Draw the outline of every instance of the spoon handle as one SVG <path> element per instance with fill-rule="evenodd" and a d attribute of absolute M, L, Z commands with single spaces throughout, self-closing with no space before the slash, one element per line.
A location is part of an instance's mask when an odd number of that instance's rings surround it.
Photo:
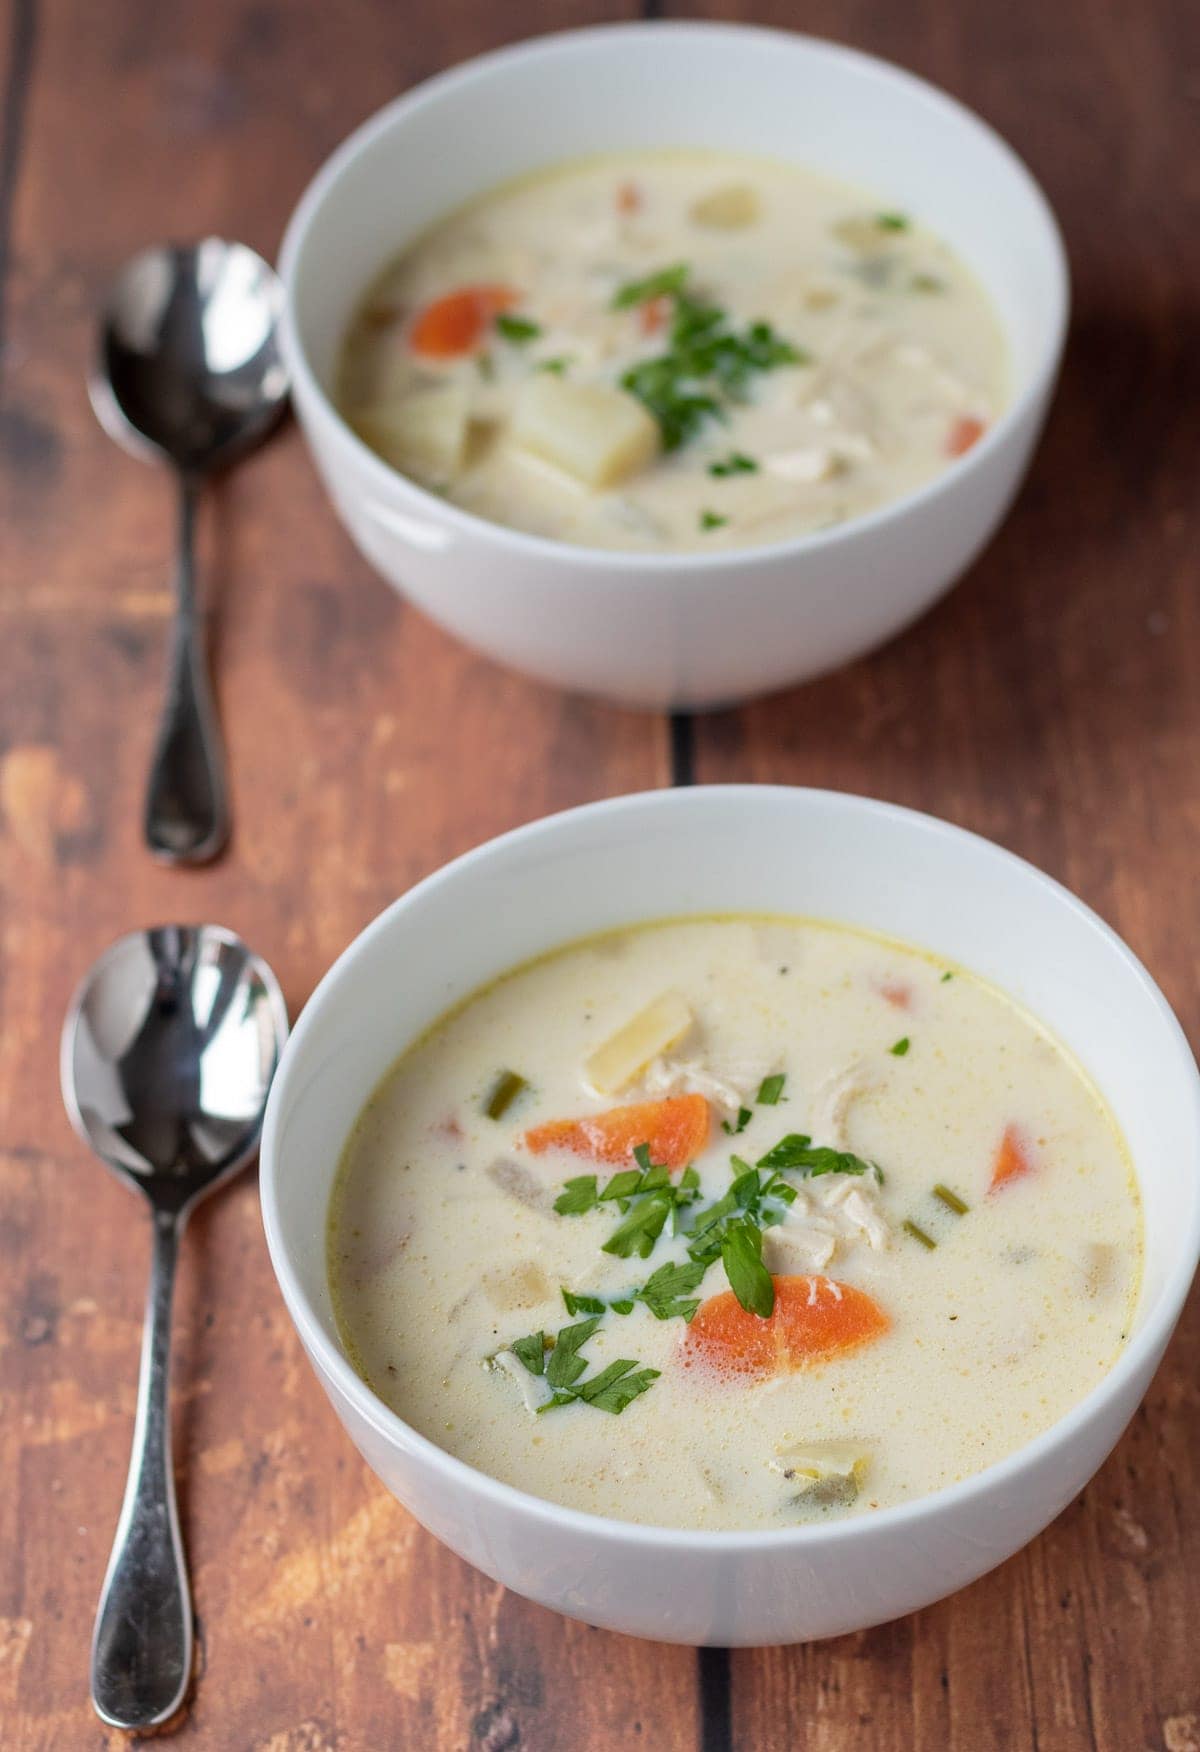
<path fill-rule="evenodd" d="M 181 1221 L 172 1211 L 154 1211 L 152 1262 L 130 1468 L 111 1558 L 101 1594 L 91 1653 L 91 1696 L 96 1711 L 106 1723 L 128 1730 L 149 1728 L 170 1719 L 183 1700 L 190 1676 L 192 1657 L 192 1613 L 177 1514 L 171 1452 L 168 1394 L 171 1305 Z"/>
<path fill-rule="evenodd" d="M 171 863 L 198 863 L 210 860 L 222 850 L 230 834 L 223 752 L 203 647 L 202 622 L 196 606 L 193 542 L 198 483 L 194 477 L 181 473 L 176 607 L 169 664 L 167 695 L 147 792 L 144 829 L 147 846 L 156 857 Z"/>

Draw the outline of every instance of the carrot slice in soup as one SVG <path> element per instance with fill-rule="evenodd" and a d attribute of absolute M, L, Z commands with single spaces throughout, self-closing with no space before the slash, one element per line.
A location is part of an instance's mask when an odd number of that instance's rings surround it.
<path fill-rule="evenodd" d="M 410 330 L 409 343 L 413 351 L 428 358 L 452 359 L 469 353 L 477 348 L 495 317 L 516 303 L 518 295 L 513 289 L 501 284 L 481 284 L 464 287 L 435 300 L 419 311 Z"/>
<path fill-rule="evenodd" d="M 684 1343 L 684 1362 L 704 1364 L 729 1373 L 760 1378 L 817 1364 L 871 1342 L 889 1329 L 890 1319 L 871 1296 L 853 1286 L 824 1276 L 774 1276 L 775 1306 L 766 1320 L 744 1309 L 730 1290 L 704 1301 L 690 1323 Z"/>
<path fill-rule="evenodd" d="M 984 423 L 975 417 L 961 416 L 953 422 L 946 444 L 946 453 L 954 458 L 965 454 L 982 436 L 985 430 Z"/>
<path fill-rule="evenodd" d="M 552 1121 L 533 1128 L 524 1134 L 524 1144 L 535 1155 L 550 1149 L 562 1149 L 598 1162 L 619 1164 L 629 1160 L 638 1144 L 648 1145 L 652 1162 L 674 1169 L 689 1165 L 706 1145 L 709 1128 L 708 1103 L 702 1095 L 688 1095 L 622 1106 L 578 1119 Z"/>
<path fill-rule="evenodd" d="M 881 983 L 878 987 L 879 994 L 892 1006 L 906 1011 L 912 1008 L 912 988 L 906 984 L 895 980 Z"/>
<path fill-rule="evenodd" d="M 1018 1126 L 1008 1125 L 995 1154 L 989 1192 L 994 1192 L 1012 1181 L 1023 1177 L 1031 1171 L 1033 1166 L 1032 1155 L 1024 1135 Z"/>

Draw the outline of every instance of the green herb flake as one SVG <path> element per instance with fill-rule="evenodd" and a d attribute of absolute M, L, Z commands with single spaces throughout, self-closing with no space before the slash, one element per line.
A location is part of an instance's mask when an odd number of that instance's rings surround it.
<path fill-rule="evenodd" d="M 717 513 L 709 509 L 705 509 L 700 513 L 699 526 L 703 531 L 710 531 L 727 525 L 729 521 L 728 517 Z"/>
<path fill-rule="evenodd" d="M 910 229 L 912 223 L 907 216 L 898 212 L 891 211 L 881 213 L 876 216 L 876 223 L 879 229 L 888 232 L 904 232 Z"/>
<path fill-rule="evenodd" d="M 536 371 L 562 376 L 566 372 L 571 362 L 570 358 L 566 356 L 556 356 L 547 358 L 538 362 L 535 367 Z"/>
<path fill-rule="evenodd" d="M 934 1250 L 937 1245 L 936 1241 L 922 1228 L 912 1220 L 906 1218 L 902 1225 L 903 1230 L 928 1250 Z"/>
<path fill-rule="evenodd" d="M 721 1244 L 721 1259 L 731 1288 L 742 1308 L 763 1318 L 769 1317 L 773 1311 L 775 1296 L 773 1280 L 762 1260 L 762 1234 L 757 1225 L 747 1219 L 743 1219 L 726 1227 Z"/>
<path fill-rule="evenodd" d="M 895 1042 L 888 1050 L 892 1056 L 903 1057 L 908 1054 L 910 1047 L 910 1041 L 909 1037 L 905 1036 Z"/>
<path fill-rule="evenodd" d="M 708 1266 L 704 1263 L 689 1261 L 680 1263 L 669 1263 L 659 1267 L 635 1294 L 635 1299 L 643 1303 L 658 1320 L 666 1320 L 678 1317 L 689 1323 L 699 1305 L 698 1299 L 692 1298 L 692 1292 L 698 1288 Z"/>
<path fill-rule="evenodd" d="M 600 1324 L 600 1317 L 592 1317 L 563 1328 L 557 1335 L 544 1373 L 551 1388 L 558 1389 L 570 1387 L 587 1369 L 587 1361 L 578 1354 L 581 1348 L 594 1334 Z"/>
<path fill-rule="evenodd" d="M 529 1086 L 526 1078 L 511 1070 L 505 1069 L 498 1073 L 483 1103 L 484 1115 L 493 1120 L 499 1120 L 513 1103 Z"/>
<path fill-rule="evenodd" d="M 687 279 L 688 267 L 686 263 L 676 263 L 649 275 L 623 284 L 615 293 L 612 300 L 612 309 L 632 308 L 661 296 L 673 295 L 682 291 Z"/>
<path fill-rule="evenodd" d="M 568 1315 L 587 1314 L 603 1315 L 608 1305 L 601 1298 L 587 1294 L 571 1292 L 562 1286 L 561 1293 Z"/>
<path fill-rule="evenodd" d="M 728 1135 L 735 1136 L 743 1132 L 753 1116 L 751 1108 L 739 1107 L 736 1123 L 732 1124 L 728 1121 L 722 1121 L 722 1129 Z"/>
<path fill-rule="evenodd" d="M 609 1305 L 614 1313 L 624 1316 L 631 1314 L 635 1305 L 632 1298 L 619 1298 L 612 1301 Z"/>
<path fill-rule="evenodd" d="M 616 1257 L 629 1258 L 635 1255 L 642 1258 L 648 1257 L 662 1232 L 673 1203 L 670 1192 L 656 1191 L 635 1202 L 622 1222 L 603 1245 L 602 1250 Z"/>
<path fill-rule="evenodd" d="M 544 1333 L 540 1331 L 516 1340 L 509 1347 L 512 1353 L 530 1373 L 536 1376 L 543 1376 L 545 1364 L 546 1341 Z"/>
<path fill-rule="evenodd" d="M 941 975 L 941 979 L 939 983 L 946 983 L 952 980 L 954 976 L 952 971 L 948 970 Z"/>
<path fill-rule="evenodd" d="M 711 463 L 707 469 L 711 477 L 723 478 L 742 473 L 754 473 L 759 471 L 758 461 L 741 453 L 732 452 L 727 458 Z"/>
<path fill-rule="evenodd" d="M 789 1134 L 757 1161 L 759 1169 L 799 1172 L 810 1178 L 832 1173 L 861 1174 L 875 1171 L 877 1166 L 848 1151 L 841 1151 L 825 1146 L 813 1146 L 809 1137 L 804 1134 Z"/>
<path fill-rule="evenodd" d="M 593 1209 L 598 1201 L 597 1178 L 594 1174 L 575 1177 L 566 1181 L 562 1192 L 555 1201 L 554 1209 L 558 1214 L 567 1215 L 583 1214 Z"/>
<path fill-rule="evenodd" d="M 969 1205 L 943 1183 L 937 1183 L 933 1188 L 933 1195 L 943 1204 L 958 1215 L 965 1215 L 969 1210 Z"/>
<path fill-rule="evenodd" d="M 504 339 L 516 345 L 523 345 L 539 337 L 542 332 L 541 326 L 530 319 L 509 313 L 502 312 L 495 317 L 495 328 Z"/>
<path fill-rule="evenodd" d="M 922 294 L 940 294 L 946 290 L 945 282 L 936 276 L 928 273 L 916 273 L 910 281 L 910 289 L 914 292 Z"/>
<path fill-rule="evenodd" d="M 610 1365 L 598 1375 L 580 1384 L 577 1394 L 586 1404 L 614 1415 L 620 1415 L 632 1400 L 644 1392 L 660 1377 L 661 1371 L 653 1368 L 638 1369 L 633 1361 L 622 1359 Z"/>
<path fill-rule="evenodd" d="M 779 1103 L 786 1081 L 786 1074 L 778 1073 L 764 1078 L 760 1085 L 756 1099 L 757 1104 L 772 1106 Z"/>

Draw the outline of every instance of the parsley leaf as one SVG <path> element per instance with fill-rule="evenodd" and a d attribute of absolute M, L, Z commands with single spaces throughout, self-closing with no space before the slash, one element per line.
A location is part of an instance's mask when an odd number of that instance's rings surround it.
<path fill-rule="evenodd" d="M 888 1050 L 892 1056 L 902 1057 L 907 1055 L 910 1047 L 910 1039 L 906 1036 L 896 1041 Z"/>
<path fill-rule="evenodd" d="M 564 375 L 571 361 L 568 356 L 554 356 L 536 363 L 535 370 L 556 375 Z"/>
<path fill-rule="evenodd" d="M 705 509 L 700 512 L 699 525 L 702 530 L 709 531 L 725 526 L 729 520 L 727 516 L 721 515 L 709 509 Z"/>
<path fill-rule="evenodd" d="M 892 232 L 902 232 L 909 229 L 911 222 L 906 215 L 896 212 L 885 212 L 876 215 L 876 223 L 880 230 Z"/>
<path fill-rule="evenodd" d="M 706 1263 L 696 1262 L 667 1263 L 657 1270 L 636 1293 L 635 1299 L 643 1303 L 658 1320 L 665 1320 L 678 1317 L 689 1323 L 699 1304 L 698 1299 L 691 1298 L 691 1292 L 698 1288 L 707 1270 Z"/>
<path fill-rule="evenodd" d="M 775 1297 L 773 1280 L 762 1260 L 762 1233 L 758 1226 L 748 1219 L 742 1219 L 726 1227 L 721 1244 L 721 1258 L 733 1293 L 743 1308 L 763 1318 L 769 1317 L 773 1310 Z"/>
<path fill-rule="evenodd" d="M 642 1258 L 648 1257 L 662 1232 L 674 1202 L 670 1190 L 662 1189 L 648 1194 L 634 1203 L 623 1221 L 603 1245 L 602 1250 L 617 1257 L 628 1258 L 635 1254 Z"/>
<path fill-rule="evenodd" d="M 526 1369 L 535 1376 L 543 1376 L 545 1359 L 545 1334 L 540 1331 L 514 1341 L 509 1348 Z"/>
<path fill-rule="evenodd" d="M 756 1098 L 758 1105 L 777 1105 L 780 1099 L 786 1082 L 786 1075 L 781 1073 L 769 1076 L 763 1079 Z"/>
<path fill-rule="evenodd" d="M 495 318 L 495 329 L 507 340 L 518 345 L 523 345 L 540 336 L 542 332 L 541 326 L 530 319 L 507 313 L 500 313 Z"/>
<path fill-rule="evenodd" d="M 612 309 L 631 308 L 661 296 L 680 293 L 687 279 L 688 267 L 686 263 L 677 263 L 659 270 L 652 274 L 623 284 L 615 293 L 612 300 Z"/>
<path fill-rule="evenodd" d="M 741 453 L 733 452 L 726 459 L 709 464 L 708 472 L 712 477 L 722 478 L 741 473 L 759 472 L 759 465 L 757 461 Z"/>
<path fill-rule="evenodd" d="M 555 1201 L 554 1208 L 557 1213 L 567 1215 L 582 1214 L 593 1209 L 598 1200 L 597 1178 L 594 1174 L 572 1178 L 565 1182 L 564 1190 Z"/>
<path fill-rule="evenodd" d="M 786 1136 L 759 1160 L 758 1167 L 782 1171 L 799 1171 L 809 1178 L 831 1173 L 861 1174 L 878 1171 L 875 1165 L 848 1151 L 840 1151 L 826 1146 L 813 1146 L 808 1135 L 792 1133 Z"/>
<path fill-rule="evenodd" d="M 583 1314 L 603 1315 L 608 1306 L 601 1298 L 588 1294 L 571 1292 L 562 1286 L 561 1292 L 566 1310 L 570 1315 Z"/>
<path fill-rule="evenodd" d="M 610 1365 L 598 1375 L 580 1384 L 577 1390 L 578 1396 L 590 1405 L 618 1416 L 632 1400 L 647 1390 L 660 1375 L 661 1371 L 653 1368 L 636 1369 L 636 1365 L 630 1360 L 621 1359 Z"/>
<path fill-rule="evenodd" d="M 600 1324 L 600 1317 L 593 1317 L 563 1328 L 557 1335 L 544 1373 L 551 1388 L 560 1389 L 570 1387 L 587 1369 L 587 1360 L 577 1354 L 584 1343 L 593 1336 Z"/>
<path fill-rule="evenodd" d="M 752 1110 L 745 1107 L 739 1107 L 736 1123 L 731 1125 L 728 1121 L 722 1121 L 722 1128 L 727 1135 L 738 1135 L 742 1132 L 753 1117 Z"/>

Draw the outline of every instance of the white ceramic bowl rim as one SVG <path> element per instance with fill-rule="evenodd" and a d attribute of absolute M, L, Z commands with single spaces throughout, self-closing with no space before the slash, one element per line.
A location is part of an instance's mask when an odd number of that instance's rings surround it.
<path fill-rule="evenodd" d="M 390 1410 L 352 1368 L 310 1304 L 288 1256 L 282 1232 L 276 1139 L 280 1114 L 287 1104 L 292 1066 L 312 1032 L 321 1026 L 324 1005 L 345 971 L 373 953 L 375 943 L 418 898 L 502 850 L 552 837 L 577 817 L 671 810 L 673 799 L 692 804 L 704 792 L 761 801 L 764 796 L 807 797 L 886 820 L 917 822 L 938 839 L 974 842 L 1055 897 L 1087 923 L 1147 995 L 1179 1049 L 1176 1064 L 1163 1067 L 1163 1075 L 1184 1077 L 1191 1089 L 1192 1129 L 1200 1155 L 1200 1078 L 1187 1039 L 1167 1001 L 1141 962 L 1101 917 L 1051 877 L 1023 859 L 979 835 L 914 810 L 868 798 L 802 787 L 730 785 L 635 793 L 553 814 L 487 842 L 428 876 L 381 913 L 341 954 L 313 992 L 294 1030 L 274 1081 L 263 1131 L 260 1188 L 268 1250 L 287 1308 L 306 1346 L 362 1418 L 383 1437 L 416 1452 L 464 1487 L 505 1507 L 540 1515 L 549 1526 L 597 1537 L 677 1549 L 749 1551 L 852 1540 L 872 1530 L 913 1528 L 943 1508 L 965 1507 L 997 1485 L 1017 1484 L 1026 1466 L 1069 1444 L 1102 1402 L 1119 1396 L 1161 1346 L 1181 1312 L 1200 1253 L 1200 1200 L 1196 1200 L 1190 1225 L 1178 1238 L 1178 1252 L 1157 1297 L 1110 1371 L 1062 1417 L 1030 1442 L 966 1479 L 893 1507 L 816 1526 L 761 1530 L 696 1531 L 630 1522 L 571 1509 L 504 1483 L 446 1452 Z"/>
<path fill-rule="evenodd" d="M 904 86 L 912 96 L 987 141 L 1025 191 L 1043 234 L 1042 243 L 1054 264 L 1055 294 L 1039 354 L 1021 387 L 976 445 L 952 466 L 911 492 L 833 527 L 767 544 L 702 553 L 637 553 L 638 565 L 655 574 L 726 572 L 731 561 L 747 564 L 783 553 L 805 554 L 831 548 L 919 507 L 935 502 L 973 472 L 1047 391 L 1057 371 L 1068 317 L 1069 273 L 1061 234 L 1049 203 L 1029 169 L 1003 137 L 967 107 L 932 84 L 883 59 L 824 39 L 763 27 L 693 21 L 661 21 L 650 23 L 605 24 L 545 34 L 480 56 L 417 85 L 367 119 L 334 151 L 304 192 L 287 226 L 280 253 L 279 270 L 285 289 L 283 344 L 294 382 L 323 408 L 341 442 L 379 490 L 411 498 L 416 507 L 468 533 L 483 534 L 519 552 L 569 560 L 621 581 L 630 560 L 628 552 L 582 546 L 528 533 L 481 517 L 431 493 L 381 459 L 349 426 L 316 377 L 301 339 L 295 311 L 295 288 L 309 229 L 322 205 L 336 196 L 338 182 L 349 164 L 401 121 L 526 57 L 552 56 L 589 39 L 628 37 L 644 45 L 649 38 L 770 39 L 784 51 L 800 45 L 810 54 L 857 67 L 862 74 Z"/>

